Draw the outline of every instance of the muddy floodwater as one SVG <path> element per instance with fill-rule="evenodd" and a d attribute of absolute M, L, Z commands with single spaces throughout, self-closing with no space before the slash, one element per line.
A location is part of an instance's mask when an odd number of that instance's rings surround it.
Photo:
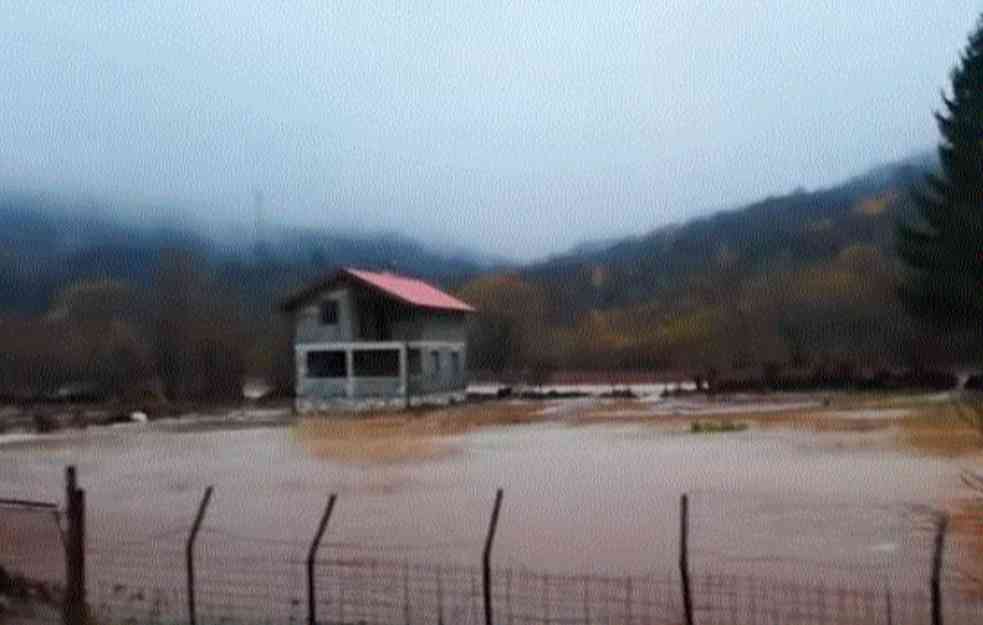
<path fill-rule="evenodd" d="M 127 544 L 181 548 L 205 486 L 215 486 L 201 539 L 204 548 L 241 554 L 273 546 L 302 558 L 330 492 L 339 496 L 325 544 L 416 561 L 478 563 L 496 488 L 504 488 L 504 500 L 494 555 L 495 565 L 574 573 L 622 574 L 675 572 L 678 555 L 680 494 L 689 493 L 693 569 L 831 580 L 854 577 L 880 583 L 920 585 L 928 573 L 933 509 L 961 495 L 958 461 L 903 453 L 852 434 L 773 429 L 702 435 L 668 432 L 643 424 L 572 425 L 551 423 L 490 427 L 439 439 L 441 453 L 394 462 L 340 461 L 311 452 L 309 437 L 299 425 L 230 428 L 154 423 L 67 432 L 0 445 L 0 496 L 61 501 L 64 466 L 75 463 L 88 498 L 88 540 L 95 550 L 124 549 Z M 4 545 L 4 550 L 57 550 L 56 535 L 40 528 L 31 546 L 22 535 Z"/>

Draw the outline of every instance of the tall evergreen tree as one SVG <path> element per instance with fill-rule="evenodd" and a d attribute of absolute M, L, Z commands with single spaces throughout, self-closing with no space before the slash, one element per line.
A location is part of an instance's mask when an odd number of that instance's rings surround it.
<path fill-rule="evenodd" d="M 920 218 L 913 222 L 899 224 L 898 252 L 909 268 L 901 290 L 902 299 L 910 312 L 945 329 L 983 329 L 983 18 L 981 18 L 951 76 L 952 88 L 951 96 L 943 95 L 944 111 L 934 114 L 942 137 L 938 150 L 941 170 L 928 176 L 922 188 L 915 190 L 914 195 Z"/>

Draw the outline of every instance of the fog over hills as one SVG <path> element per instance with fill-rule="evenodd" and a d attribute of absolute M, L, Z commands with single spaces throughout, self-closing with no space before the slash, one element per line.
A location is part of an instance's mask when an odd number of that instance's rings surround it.
<path fill-rule="evenodd" d="M 4 246 L 0 262 L 0 305 L 9 310 L 41 310 L 55 291 L 75 281 L 104 277 L 148 283 L 159 251 L 172 247 L 192 251 L 216 265 L 258 266 L 271 265 L 294 267 L 298 280 L 337 265 L 355 265 L 389 269 L 453 284 L 486 271 L 519 270 L 536 275 L 605 262 L 611 269 L 642 277 L 649 270 L 664 276 L 725 244 L 758 256 L 778 234 L 775 227 L 796 228 L 812 220 L 841 216 L 851 202 L 866 194 L 871 195 L 912 182 L 933 163 L 934 156 L 927 151 L 900 162 L 883 165 L 830 189 L 769 198 L 746 207 L 659 228 L 632 236 L 588 241 L 541 261 L 523 264 L 504 258 L 473 252 L 462 243 L 451 247 L 417 241 L 395 232 L 372 232 L 365 229 L 334 230 L 282 225 L 268 217 L 250 226 L 188 216 L 192 211 L 166 211 L 145 206 L 102 203 L 91 198 L 73 200 L 55 195 L 9 191 L 0 192 L 0 241 Z M 839 234 L 845 242 L 861 236 L 859 232 L 845 231 Z M 624 285 L 626 291 L 636 292 L 638 287 Z"/>
<path fill-rule="evenodd" d="M 60 193 L 139 219 L 207 220 L 212 229 L 250 229 L 255 219 L 254 192 L 262 191 L 264 223 L 358 234 L 395 232 L 442 249 L 457 248 L 530 262 L 593 239 L 621 238 L 706 214 L 707 208 L 741 205 L 800 186 L 812 189 L 830 186 L 876 162 L 896 159 L 937 139 L 932 113 L 980 7 L 976 0 L 948 0 L 941 5 L 877 0 L 856 4 L 790 0 L 779 3 L 634 3 L 463 5 L 401 7 L 349 1 L 264 3 L 170 6 L 82 1 L 70 3 L 4 2 L 0 61 L 7 89 L 0 91 L 0 187 Z"/>
<path fill-rule="evenodd" d="M 896 295 L 899 268 L 893 244 L 897 223 L 913 214 L 910 192 L 936 164 L 933 154 L 920 153 L 910 158 L 879 166 L 834 186 L 812 191 L 802 189 L 628 237 L 591 241 L 541 261 L 517 263 L 423 243 L 398 234 L 333 231 L 266 223 L 260 228 L 218 228 L 202 221 L 116 218 L 139 210 L 116 211 L 94 203 L 7 191 L 0 194 L 0 320 L 21 318 L 27 330 L 0 324 L 9 332 L 32 332 L 36 342 L 22 346 L 27 358 L 46 343 L 45 319 L 73 306 L 92 306 L 90 294 L 105 293 L 116 305 L 135 354 L 146 353 L 169 313 L 199 315 L 222 330 L 221 340 L 244 368 L 289 386 L 289 354 L 278 305 L 287 294 L 337 265 L 352 265 L 415 274 L 452 290 L 481 311 L 472 332 L 469 362 L 474 369 L 561 367 L 587 369 L 643 368 L 666 371 L 715 371 L 759 376 L 762 366 L 823 371 L 917 365 L 921 358 L 955 362 L 976 348 L 956 335 L 941 337 L 916 324 L 901 308 Z M 195 296 L 181 304 L 185 283 Z M 61 377 L 78 376 L 69 366 Z M 92 350 L 103 349 L 94 334 Z"/>
<path fill-rule="evenodd" d="M 176 249 L 192 253 L 217 266 L 265 267 L 273 266 L 293 268 L 296 278 L 278 286 L 282 292 L 296 286 L 297 281 L 341 264 L 391 269 L 438 280 L 476 273 L 499 260 L 459 250 L 445 252 L 395 233 L 372 233 L 333 231 L 267 224 L 258 236 L 255 229 L 162 217 L 143 220 L 130 216 L 142 214 L 139 208 L 115 211 L 90 201 L 74 202 L 54 196 L 0 191 L 0 310 L 34 312 L 44 309 L 56 291 L 76 281 L 110 278 L 149 285 L 162 250 Z M 278 285 L 272 285 L 263 292 L 275 293 Z"/>
<path fill-rule="evenodd" d="M 910 185 L 918 182 L 923 174 L 937 167 L 937 156 L 934 150 L 921 150 L 904 159 L 879 165 L 846 180 L 812 192 L 800 187 L 787 194 L 773 196 L 742 206 L 719 210 L 697 211 L 698 216 L 685 221 L 665 225 L 637 235 L 585 241 L 564 252 L 552 255 L 541 261 L 528 263 L 529 268 L 585 262 L 599 262 L 616 259 L 628 261 L 637 256 L 644 255 L 659 243 L 718 226 L 736 227 L 744 222 L 750 222 L 749 227 L 762 233 L 775 224 L 764 219 L 778 216 L 785 220 L 802 221 L 828 213 L 834 215 L 843 212 L 845 198 L 876 194 L 890 188 L 905 192 Z M 746 244 L 753 245 L 758 236 L 751 236 Z M 729 236 L 726 232 L 720 231 L 721 236 Z"/>
<path fill-rule="evenodd" d="M 957 333 L 940 334 L 916 321 L 902 309 L 897 293 L 903 270 L 894 248 L 898 223 L 914 218 L 911 192 L 937 164 L 934 155 L 924 152 L 868 170 L 839 184 L 811 191 L 804 188 L 624 239 L 589 244 L 513 271 L 481 275 L 460 289 L 490 320 L 477 335 L 475 353 L 498 365 L 597 369 L 620 368 L 715 371 L 758 379 L 763 368 L 815 372 L 821 380 L 833 370 L 845 372 L 893 367 L 918 367 L 923 362 L 955 362 L 972 357 L 975 343 Z M 496 345 L 519 345 L 518 352 L 503 352 Z"/>

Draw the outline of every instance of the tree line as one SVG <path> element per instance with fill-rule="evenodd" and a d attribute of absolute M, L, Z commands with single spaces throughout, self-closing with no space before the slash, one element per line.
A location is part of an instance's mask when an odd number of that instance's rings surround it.
<path fill-rule="evenodd" d="M 251 374 L 269 380 L 279 392 L 289 392 L 292 363 L 289 329 L 270 306 L 265 314 L 246 314 L 237 285 L 226 282 L 218 269 L 194 252 L 175 248 L 162 250 L 149 284 L 139 284 L 118 279 L 102 278 L 72 282 L 53 297 L 47 310 L 37 315 L 6 315 L 0 322 L 0 393 L 12 399 L 57 399 L 61 397 L 154 401 L 208 401 L 240 399 L 243 379 Z"/>

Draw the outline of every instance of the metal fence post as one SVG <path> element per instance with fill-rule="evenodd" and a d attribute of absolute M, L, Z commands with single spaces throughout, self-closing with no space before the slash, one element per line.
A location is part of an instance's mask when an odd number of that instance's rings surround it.
<path fill-rule="evenodd" d="M 932 563 L 931 584 L 932 625 L 943 625 L 943 620 L 941 585 L 941 573 L 945 540 L 948 524 L 948 516 L 944 513 L 940 513 L 937 520 Z"/>
<path fill-rule="evenodd" d="M 497 491 L 483 552 L 483 587 L 485 618 L 485 625 L 493 625 L 493 614 L 491 590 L 491 575 L 490 566 L 491 552 L 498 522 L 499 513 L 503 495 L 503 491 L 500 487 Z"/>
<path fill-rule="evenodd" d="M 66 590 L 63 608 L 63 621 L 65 625 L 84 625 L 88 620 L 86 601 L 85 574 L 85 492 L 77 486 L 76 466 L 67 466 L 66 471 L 66 516 L 67 524 L 65 540 L 66 572 Z"/>
<path fill-rule="evenodd" d="M 214 488 L 209 485 L 205 490 L 204 495 L 199 505 L 198 510 L 186 543 L 187 590 L 188 604 L 188 613 L 190 625 L 196 625 L 195 596 L 194 559 L 194 549 L 195 541 L 201 525 Z"/>
<path fill-rule="evenodd" d="M 437 583 L 436 590 L 437 594 L 438 616 L 438 625 L 444 625 L 444 611 L 443 588 L 442 568 L 438 563 L 437 568 L 437 577 L 436 581 Z"/>
<path fill-rule="evenodd" d="M 684 493 L 681 497 L 681 520 L 679 566 L 680 570 L 682 590 L 682 596 L 685 621 L 686 625 L 693 625 L 693 612 L 690 585 L 688 555 L 688 512 L 689 508 L 688 503 L 688 495 Z"/>
<path fill-rule="evenodd" d="M 411 616 L 412 610 L 410 600 L 410 565 L 408 560 L 404 559 L 402 572 L 403 594 L 403 621 L 405 625 L 411 625 L 412 621 Z"/>
<path fill-rule="evenodd" d="M 315 537 L 312 542 L 308 553 L 307 564 L 308 588 L 308 625 L 316 625 L 316 602 L 315 569 L 316 555 L 328 523 L 332 514 L 336 499 L 336 494 L 331 494 L 326 507 L 318 525 Z"/>

